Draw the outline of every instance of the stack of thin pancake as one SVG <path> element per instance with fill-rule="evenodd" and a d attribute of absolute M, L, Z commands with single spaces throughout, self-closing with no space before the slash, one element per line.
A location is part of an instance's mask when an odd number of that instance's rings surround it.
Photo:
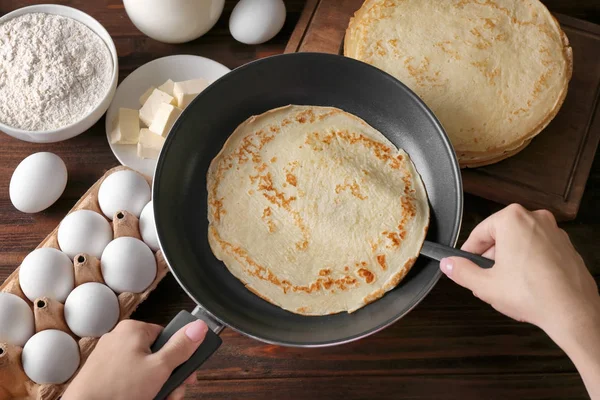
<path fill-rule="evenodd" d="M 450 137 L 462 167 L 475 167 L 494 163 L 520 152 L 554 118 L 565 98 L 572 71 L 572 53 L 567 38 L 557 22 L 541 2 L 534 0 L 367 0 L 351 20 L 346 33 L 344 48 L 345 55 L 371 64 L 391 74 L 415 91 L 434 112 Z"/>
<path fill-rule="evenodd" d="M 379 298 L 398 284 L 410 269 L 418 256 L 429 225 L 429 208 L 426 192 L 420 177 L 408 155 L 397 148 L 379 132 L 357 117 L 336 108 L 312 106 L 287 106 L 249 119 L 238 127 L 212 162 L 207 175 L 209 240 L 212 251 L 247 288 L 264 299 L 285 309 L 302 315 L 325 315 L 344 311 L 351 312 Z"/>

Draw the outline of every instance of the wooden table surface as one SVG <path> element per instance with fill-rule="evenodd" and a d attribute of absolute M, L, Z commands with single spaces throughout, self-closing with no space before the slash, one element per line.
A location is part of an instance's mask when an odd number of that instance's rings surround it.
<path fill-rule="evenodd" d="M 380 333 L 347 345 L 318 349 L 295 349 L 263 344 L 229 330 L 222 332 L 223 346 L 199 371 L 197 383 L 188 390 L 187 399 L 365 399 L 369 398 L 486 399 L 511 399 L 586 398 L 585 389 L 573 365 L 560 349 L 537 328 L 504 317 L 447 279 L 443 277 L 427 298 L 404 319 Z M 80 196 L 108 169 L 118 164 L 106 142 L 103 119 L 87 132 L 66 142 L 51 144 L 30 144 L 0 133 L 0 280 L 4 280 L 22 260 L 59 222 Z M 120 79 L 139 66 L 158 57 L 174 54 L 195 54 L 212 58 L 233 69 L 254 59 L 282 52 L 303 7 L 304 0 L 287 0 L 288 17 L 282 32 L 271 41 L 260 46 L 248 46 L 235 42 L 229 34 L 227 20 L 235 1 L 227 1 L 223 15 L 216 26 L 205 36 L 191 43 L 178 45 L 162 44 L 146 37 L 134 27 L 127 17 L 120 0 L 65 0 L 59 2 L 81 9 L 99 20 L 113 37 L 119 54 Z M 63 158 L 69 170 L 69 183 L 63 196 L 54 206 L 42 213 L 31 215 L 18 212 L 9 202 L 8 187 L 12 171 L 25 156 L 38 151 L 51 151 Z M 598 281 L 600 277 L 600 248 L 598 241 L 600 218 L 600 158 L 594 164 L 578 217 L 575 221 L 562 224 Z M 169 275 L 133 316 L 138 319 L 165 325 L 180 309 L 192 309 L 193 303 Z M 597 0 L 547 0 L 546 4 L 553 11 L 600 23 L 600 7 Z M 502 206 L 467 195 L 465 202 L 461 242 L 476 224 Z M 43 0 L 0 0 L 0 15 L 29 4 L 47 2 Z"/>

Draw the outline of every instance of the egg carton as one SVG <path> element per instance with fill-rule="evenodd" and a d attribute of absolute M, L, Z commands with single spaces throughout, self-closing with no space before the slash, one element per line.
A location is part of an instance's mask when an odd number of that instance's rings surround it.
<path fill-rule="evenodd" d="M 72 333 L 66 324 L 63 312 L 64 305 L 56 300 L 45 298 L 36 299 L 33 303 L 22 292 L 19 282 L 19 266 L 0 287 L 0 291 L 11 293 L 20 297 L 28 303 L 34 312 L 35 328 L 36 333 L 46 329 L 57 329 L 68 333 L 78 341 L 80 352 L 80 365 L 70 380 L 63 384 L 37 384 L 29 379 L 23 369 L 21 361 L 22 347 L 0 343 L 0 400 L 11 399 L 34 400 L 55 400 L 59 398 L 72 380 L 83 366 L 87 358 L 98 342 L 99 338 L 79 337 Z M 168 272 L 168 267 L 160 250 L 155 253 L 157 264 L 157 274 L 151 285 L 142 293 L 134 293 L 124 292 L 118 295 L 120 310 L 119 321 L 129 318 L 138 306 L 146 299 Z M 88 254 L 78 254 L 73 259 L 75 278 L 75 286 L 88 282 L 97 282 L 104 283 L 101 272 L 100 260 Z M 125 211 L 116 212 L 112 225 L 114 238 L 129 236 L 141 239 L 138 217 Z M 122 165 L 109 170 L 88 190 L 69 212 L 85 209 L 94 211 L 104 216 L 98 204 L 98 191 L 104 179 L 115 172 L 130 169 Z M 52 247 L 60 250 L 57 237 L 58 225 L 36 248 Z M 151 185 L 151 178 L 144 177 Z"/>

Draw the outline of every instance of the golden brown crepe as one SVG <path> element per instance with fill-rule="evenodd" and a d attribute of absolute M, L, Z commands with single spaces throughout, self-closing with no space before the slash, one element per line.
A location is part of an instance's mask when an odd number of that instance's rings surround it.
<path fill-rule="evenodd" d="M 262 298 L 291 312 L 307 315 L 325 315 L 344 311 L 352 312 L 382 296 L 397 285 L 410 269 L 419 254 L 429 224 L 429 209 L 425 188 L 410 158 L 403 150 L 399 150 L 379 132 L 357 117 L 336 108 L 311 106 L 286 106 L 250 118 L 238 127 L 212 162 L 207 175 L 209 234 L 209 242 L 213 252 L 247 288 Z"/>
<path fill-rule="evenodd" d="M 557 22 L 543 4 L 537 0 L 367 0 L 350 21 L 346 34 L 344 48 L 345 55 L 371 64 L 393 75 L 417 93 L 433 111 L 442 123 L 452 142 L 462 167 L 483 165 L 499 161 L 519 151 L 554 118 L 565 98 L 572 71 L 572 52 L 566 36 Z"/>

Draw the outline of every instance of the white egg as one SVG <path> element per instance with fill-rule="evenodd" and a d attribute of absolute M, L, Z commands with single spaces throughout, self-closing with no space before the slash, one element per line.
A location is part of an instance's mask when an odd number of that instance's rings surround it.
<path fill-rule="evenodd" d="M 74 374 L 78 367 L 80 362 L 80 354 L 78 344 L 71 336 L 64 332 L 59 330 L 50 329 L 42 331 L 34 335 L 25 345 L 23 349 L 21 358 L 24 371 L 29 378 L 36 383 L 41 384 L 60 384 L 65 382 Z"/>
<path fill-rule="evenodd" d="M 151 200 L 151 190 L 149 185 L 145 179 L 139 174 L 133 171 L 123 170 L 114 173 L 108 176 L 102 183 L 99 190 L 98 197 L 100 208 L 107 218 L 112 219 L 114 215 L 117 211 L 127 211 L 139 217 L 143 208 Z"/>
<path fill-rule="evenodd" d="M 0 342 L 4 342 L 12 345 L 23 346 L 35 332 L 34 321 L 34 316 L 32 310 L 29 306 L 26 301 L 19 297 L 10 293 L 0 292 Z"/>
<path fill-rule="evenodd" d="M 58 240 L 59 246 L 63 252 L 72 259 L 76 255 L 80 253 L 85 253 L 99 258 L 107 244 L 113 239 L 113 232 L 109 223 L 102 215 L 90 210 L 78 210 L 67 215 L 59 225 L 58 234 Z"/>
<path fill-rule="evenodd" d="M 240 42 L 251 45 L 263 43 L 273 38 L 283 27 L 286 17 L 286 8 L 283 0 L 240 0 L 233 10 L 229 20 L 229 26 L 230 32 L 235 39 Z"/>
<path fill-rule="evenodd" d="M 65 319 L 69 327 L 74 334 L 80 337 L 99 337 L 108 332 L 115 326 L 118 321 L 120 312 L 119 303 L 117 297 L 113 291 L 105 285 L 95 282 L 89 282 L 77 286 L 69 295 L 65 303 L 64 312 Z"/>
<path fill-rule="evenodd" d="M 20 211 L 27 213 L 34 213 L 42 211 L 49 207 L 57 201 L 63 193 L 67 183 L 67 170 L 65 165 L 61 158 L 52 153 L 46 152 L 40 152 L 31 155 L 22 160 L 13 173 L 9 187 L 9 193 L 12 204 Z"/>
<path fill-rule="evenodd" d="M 19 269 L 19 281 L 22 291 L 32 302 L 39 297 L 48 297 L 63 303 L 74 287 L 74 275 L 73 264 L 66 254 L 54 248 L 39 248 L 27 255 L 23 261 Z"/>
<path fill-rule="evenodd" d="M 139 225 L 140 233 L 143 240 L 153 251 L 157 251 L 159 249 L 159 245 L 156 231 L 155 224 L 153 208 L 153 203 L 151 200 L 144 208 L 140 216 Z"/>
<path fill-rule="evenodd" d="M 140 240 L 132 237 L 120 237 L 108 244 L 101 257 L 101 267 L 103 278 L 108 286 L 118 293 L 126 292 L 139 293 L 143 292 L 153 281 L 156 276 L 157 269 L 156 262 L 154 255 L 148 246 Z"/>

